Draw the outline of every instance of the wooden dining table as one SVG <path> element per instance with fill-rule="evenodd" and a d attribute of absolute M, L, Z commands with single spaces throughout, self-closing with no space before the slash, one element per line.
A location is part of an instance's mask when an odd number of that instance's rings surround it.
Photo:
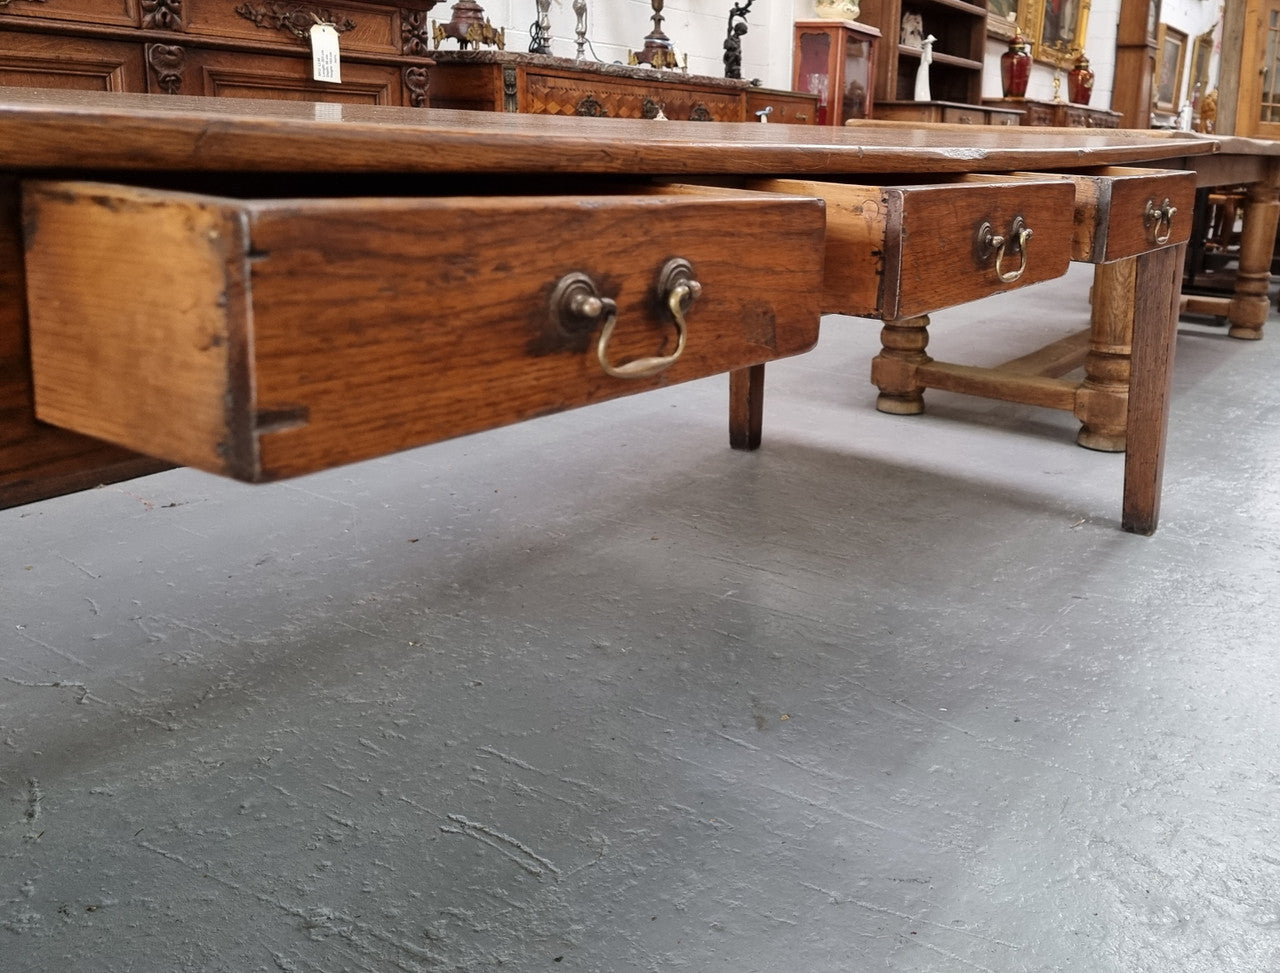
<path fill-rule="evenodd" d="M 0 88 L 0 505 L 14 505 L 182 464 L 256 483 L 294 476 L 713 374 L 730 372 L 730 441 L 741 449 L 761 444 L 765 364 L 813 348 L 822 315 L 833 311 L 881 321 L 894 349 L 884 370 L 907 374 L 923 353 L 917 321 L 941 309 L 1060 277 L 1073 259 L 1134 266 L 1122 527 L 1151 534 L 1158 521 L 1180 270 L 1189 221 L 1175 203 L 1195 187 L 1168 162 L 1217 153 L 1216 140 L 1179 141 L 1126 131 L 795 126 L 608 119 Z"/>

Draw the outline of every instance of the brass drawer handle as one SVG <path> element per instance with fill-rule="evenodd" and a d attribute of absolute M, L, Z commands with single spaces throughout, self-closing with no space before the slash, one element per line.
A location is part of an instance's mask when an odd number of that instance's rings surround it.
<path fill-rule="evenodd" d="M 683 258 L 671 258 L 659 272 L 656 290 L 658 299 L 670 314 L 677 332 L 677 346 L 671 354 L 663 356 L 646 356 L 616 365 L 610 362 L 609 344 L 618 320 L 617 301 L 600 294 L 593 280 L 584 273 L 576 272 L 565 275 L 557 284 L 552 293 L 550 303 L 552 323 L 561 334 L 570 335 L 590 331 L 603 319 L 603 327 L 596 346 L 598 360 L 603 371 L 611 377 L 630 379 L 651 377 L 670 367 L 682 356 L 688 332 L 684 314 L 701 293 L 701 284 L 695 279 L 691 264 Z"/>
<path fill-rule="evenodd" d="M 679 359 L 685 348 L 687 329 L 684 313 L 701 294 L 701 284 L 694 278 L 692 266 L 682 258 L 671 258 L 658 274 L 657 294 L 670 313 L 677 332 L 677 346 L 670 355 L 643 357 L 618 365 L 609 362 L 608 345 L 617 321 L 616 305 L 606 321 L 597 344 L 597 355 L 602 368 L 610 377 L 631 379 L 650 377 L 667 369 Z"/>
<path fill-rule="evenodd" d="M 1172 228 L 1172 219 L 1178 209 L 1172 206 L 1170 199 L 1166 197 L 1158 210 L 1152 198 L 1147 201 L 1144 217 L 1144 226 L 1152 232 L 1153 243 L 1164 244 L 1170 239 Z M 1163 225 L 1164 229 L 1162 234 L 1159 228 Z"/>
<path fill-rule="evenodd" d="M 981 259 L 986 260 L 993 254 L 995 258 L 994 265 L 997 277 L 1001 283 L 1013 283 L 1020 279 L 1028 265 L 1028 245 L 1033 233 L 1030 227 L 1026 226 L 1022 217 L 1017 215 L 1013 221 L 1009 237 L 995 234 L 989 222 L 983 222 L 977 233 L 978 254 Z M 1016 270 L 1004 271 L 1001 265 L 1008 249 L 1020 253 L 1021 261 Z"/>

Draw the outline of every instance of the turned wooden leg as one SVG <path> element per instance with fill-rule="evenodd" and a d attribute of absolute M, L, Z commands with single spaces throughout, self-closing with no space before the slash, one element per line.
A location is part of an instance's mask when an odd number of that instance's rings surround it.
<path fill-rule="evenodd" d="M 743 450 L 755 450 L 761 445 L 765 364 L 730 371 L 730 415 L 729 419 L 731 448 Z"/>
<path fill-rule="evenodd" d="M 918 367 L 933 360 L 924 352 L 928 342 L 928 315 L 884 322 L 881 333 L 882 351 L 872 360 L 872 382 L 881 390 L 875 406 L 878 410 L 887 413 L 902 415 L 920 414 L 924 411 L 923 392 L 924 386 L 917 381 L 916 372 Z"/>
<path fill-rule="evenodd" d="M 1280 212 L 1279 190 L 1274 179 L 1249 185 L 1243 216 L 1243 224 L 1234 294 L 1228 308 L 1229 336 L 1256 341 L 1262 337 L 1262 329 L 1270 310 L 1269 295 L 1270 271 Z"/>
<path fill-rule="evenodd" d="M 1131 352 L 1137 259 L 1129 258 L 1112 263 L 1098 265 L 1095 270 L 1089 347 L 1085 361 L 1085 378 L 1076 392 L 1074 414 L 1083 423 L 1076 440 L 1080 446 L 1100 451 L 1121 452 L 1125 450 L 1131 362 Z"/>
<path fill-rule="evenodd" d="M 1129 395 L 1127 448 L 1125 462 L 1122 526 L 1127 531 L 1144 534 L 1154 533 L 1158 521 L 1179 304 L 1179 285 L 1186 244 L 1147 253 L 1137 258 L 1133 324 L 1131 379 Z"/>

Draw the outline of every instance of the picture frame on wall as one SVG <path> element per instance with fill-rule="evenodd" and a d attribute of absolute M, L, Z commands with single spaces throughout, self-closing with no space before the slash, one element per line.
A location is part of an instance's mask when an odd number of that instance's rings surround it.
<path fill-rule="evenodd" d="M 1157 110 L 1176 114 L 1183 99 L 1184 78 L 1183 73 L 1188 35 L 1181 30 L 1161 24 L 1159 28 L 1157 46 L 1157 59 L 1155 69 L 1155 82 L 1153 86 L 1153 96 Z"/>
<path fill-rule="evenodd" d="M 1192 46 L 1191 67 L 1187 88 L 1194 99 L 1196 85 L 1200 85 L 1200 93 L 1205 95 L 1210 89 L 1209 67 L 1214 45 L 1214 30 L 1210 30 L 1196 38 Z"/>
<path fill-rule="evenodd" d="M 988 6 L 988 32 L 1010 39 L 1015 31 L 1004 25 L 1012 23 L 1030 43 L 1032 57 L 1036 60 L 1061 68 L 1069 68 L 1083 50 L 1091 0 L 991 0 Z M 1011 12 L 1014 21 L 1008 20 Z"/>

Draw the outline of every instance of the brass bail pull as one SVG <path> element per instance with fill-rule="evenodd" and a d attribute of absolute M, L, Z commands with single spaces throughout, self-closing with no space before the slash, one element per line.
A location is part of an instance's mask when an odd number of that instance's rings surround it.
<path fill-rule="evenodd" d="M 1003 283 L 1013 283 L 1021 278 L 1028 265 L 1028 246 L 1033 233 L 1032 229 L 1024 224 L 1022 216 L 1016 216 L 1012 224 L 1010 235 L 1006 237 L 995 233 L 989 222 L 983 222 L 978 231 L 978 255 L 985 260 L 994 255 L 994 267 L 998 280 Z M 1005 256 L 1010 251 L 1018 253 L 1021 259 L 1016 269 L 1006 271 L 1001 267 Z"/>
<path fill-rule="evenodd" d="M 1165 198 L 1157 210 L 1153 198 L 1147 201 L 1144 217 L 1144 225 L 1152 234 L 1153 242 L 1157 244 L 1166 244 L 1170 238 L 1172 230 L 1172 219 L 1178 209 L 1171 205 L 1170 198 Z"/>
<path fill-rule="evenodd" d="M 682 355 L 686 344 L 687 328 L 684 314 L 701 293 L 701 284 L 694 278 L 692 266 L 682 258 L 671 258 L 660 271 L 657 283 L 657 296 L 670 315 L 677 333 L 677 343 L 673 353 L 663 356 L 646 356 L 615 365 L 610 362 L 608 346 L 617 322 L 616 305 L 608 316 L 597 343 L 597 357 L 604 372 L 612 377 L 628 379 L 646 378 L 659 374 L 675 363 Z"/>

